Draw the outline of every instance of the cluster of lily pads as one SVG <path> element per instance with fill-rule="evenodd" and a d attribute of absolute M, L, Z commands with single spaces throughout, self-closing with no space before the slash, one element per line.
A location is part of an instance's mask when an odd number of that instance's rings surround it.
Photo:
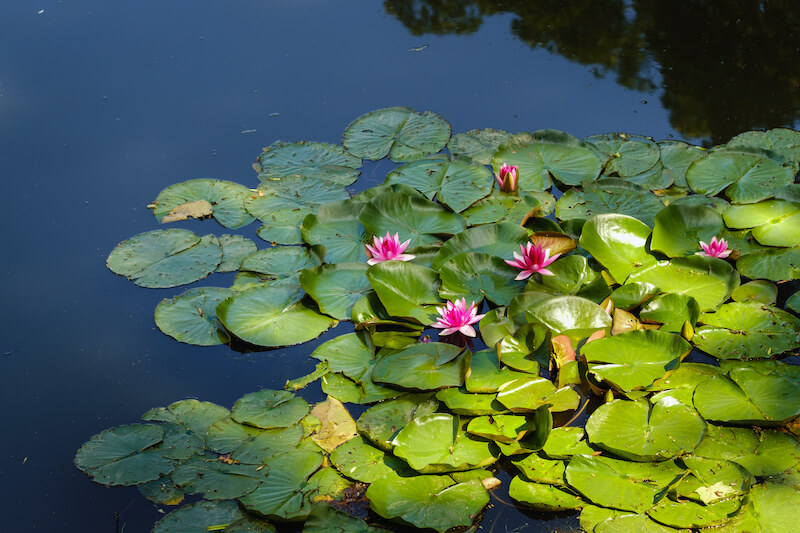
<path fill-rule="evenodd" d="M 581 140 L 555 129 L 516 134 L 484 128 L 454 135 L 443 117 L 399 107 L 369 112 L 346 127 L 341 146 L 322 143 L 277 143 L 265 149 L 255 165 L 260 183 L 255 189 L 222 180 L 196 179 L 167 187 L 151 206 L 158 221 L 211 217 L 232 231 L 259 220 L 258 236 L 273 244 L 263 249 L 243 235 L 199 236 L 185 229 L 155 230 L 124 241 L 108 256 L 108 268 L 144 287 L 163 288 L 191 283 L 215 272 L 238 272 L 231 287 L 197 287 L 158 304 L 154 321 L 163 332 L 184 343 L 266 349 L 308 342 L 344 320 L 353 326 L 309 354 L 319 362 L 314 373 L 287 382 L 286 391 L 263 390 L 245 395 L 231 408 L 188 399 L 145 413 L 142 423 L 109 429 L 93 437 L 77 452 L 76 465 L 99 484 L 137 486 L 147 499 L 176 506 L 188 495 L 199 495 L 161 520 L 152 531 L 271 531 L 283 521 L 305 521 L 303 531 L 379 531 L 396 526 L 445 530 L 479 521 L 500 467 L 513 476 L 507 492 L 519 505 L 542 511 L 578 511 L 584 531 L 791 531 L 800 499 L 800 367 L 785 362 L 800 346 L 800 292 L 792 294 L 800 274 L 800 133 L 785 129 L 746 132 L 709 151 L 686 143 L 622 134 L 595 135 Z M 382 184 L 355 194 L 346 188 L 357 180 L 363 161 L 388 157 L 398 163 Z M 293 393 L 318 379 L 328 399 L 312 406 Z M 584 425 L 573 425 L 581 411 L 592 411 Z M 344 404 L 360 405 L 355 419 Z"/>

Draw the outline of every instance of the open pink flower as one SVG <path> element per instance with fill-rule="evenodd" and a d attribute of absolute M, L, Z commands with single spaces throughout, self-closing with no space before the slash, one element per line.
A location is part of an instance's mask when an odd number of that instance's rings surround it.
<path fill-rule="evenodd" d="M 533 242 L 526 245 L 520 245 L 521 255 L 516 252 L 513 254 L 516 260 L 506 260 L 506 263 L 522 270 L 514 279 L 519 280 L 528 278 L 534 273 L 550 276 L 554 275 L 551 271 L 545 268 L 561 255 L 560 252 L 551 256 L 549 248 L 544 248 L 540 245 L 533 245 Z"/>
<path fill-rule="evenodd" d="M 409 261 L 416 256 L 409 254 L 402 254 L 409 244 L 410 239 L 400 244 L 398 232 L 392 237 L 387 230 L 386 237 L 373 236 L 374 246 L 367 244 L 366 247 L 372 257 L 367 261 L 370 266 L 385 261 L 390 260 Z"/>
<path fill-rule="evenodd" d="M 702 241 L 698 242 L 703 250 L 700 252 L 696 252 L 696 255 L 721 258 L 726 258 L 731 254 L 732 250 L 728 249 L 728 242 L 723 238 L 718 240 L 713 236 L 709 244 Z"/>
<path fill-rule="evenodd" d="M 514 192 L 517 190 L 518 170 L 518 166 L 511 166 L 503 163 L 500 169 L 499 173 L 495 174 L 495 178 L 500 188 L 504 192 Z"/>
<path fill-rule="evenodd" d="M 431 325 L 436 328 L 444 328 L 440 335 L 449 335 L 458 331 L 469 337 L 475 337 L 476 333 L 472 325 L 485 316 L 482 314 L 478 315 L 473 301 L 467 308 L 465 297 L 454 302 L 448 301 L 444 307 L 437 308 L 440 318 Z"/>

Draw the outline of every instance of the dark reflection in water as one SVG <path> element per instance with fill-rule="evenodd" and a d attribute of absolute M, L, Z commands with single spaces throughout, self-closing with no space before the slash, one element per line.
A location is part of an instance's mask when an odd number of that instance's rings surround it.
<path fill-rule="evenodd" d="M 669 112 L 672 126 L 687 138 L 703 138 L 705 145 L 723 143 L 744 130 L 793 125 L 800 117 L 800 10 L 796 2 L 789 0 L 735 0 L 723 2 L 708 0 L 673 2 L 634 0 L 593 1 L 527 0 L 505 1 L 385 0 L 386 11 L 397 17 L 414 34 L 471 34 L 478 30 L 486 17 L 501 13 L 513 14 L 509 29 L 517 38 L 534 48 L 542 48 L 584 65 L 591 65 L 597 77 L 613 76 L 622 87 L 645 92 L 661 87 L 661 103 Z"/>

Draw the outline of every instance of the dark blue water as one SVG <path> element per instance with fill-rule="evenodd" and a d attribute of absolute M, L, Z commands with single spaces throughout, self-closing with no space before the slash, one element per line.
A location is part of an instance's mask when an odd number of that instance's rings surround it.
<path fill-rule="evenodd" d="M 798 107 L 796 29 L 799 10 L 790 2 L 688 2 L 679 9 L 671 3 L 615 2 L 594 3 L 530 2 L 435 2 L 209 1 L 8 0 L 0 4 L 0 181 L 3 202 L 0 382 L 4 418 L 0 450 L 0 483 L 4 486 L 2 531 L 116 532 L 115 512 L 128 533 L 148 531 L 162 515 L 133 488 L 105 488 L 94 484 L 71 464 L 76 449 L 94 434 L 113 426 L 135 422 L 148 409 L 191 396 L 229 406 L 243 394 L 263 388 L 277 388 L 314 367 L 306 356 L 322 339 L 303 348 L 242 355 L 226 347 L 200 348 L 177 343 L 156 330 L 151 316 L 157 303 L 186 289 L 141 289 L 105 270 L 105 256 L 119 241 L 159 226 L 146 207 L 165 186 L 191 178 L 224 178 L 252 186 L 258 184 L 251 166 L 262 147 L 278 140 L 339 142 L 345 125 L 365 112 L 398 104 L 437 112 L 451 122 L 454 133 L 487 127 L 517 131 L 557 128 L 578 136 L 617 131 L 714 144 L 750 127 L 796 126 Z M 484 521 L 485 530 L 548 531 L 574 523 L 565 517 L 547 521 L 496 502 Z M 185 225 L 198 233 L 226 233 L 214 220 Z M 217 273 L 202 283 L 226 286 L 233 278 Z M 305 393 L 311 401 L 322 397 L 313 386 Z M 380 173 L 364 176 L 367 184 L 383 179 Z"/>

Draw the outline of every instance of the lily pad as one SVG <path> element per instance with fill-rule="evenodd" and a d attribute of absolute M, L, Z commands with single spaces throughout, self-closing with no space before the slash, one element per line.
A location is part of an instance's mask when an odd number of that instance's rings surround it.
<path fill-rule="evenodd" d="M 563 334 L 569 336 L 576 344 L 598 330 L 608 330 L 611 326 L 611 318 L 599 305 L 584 298 L 576 296 L 566 295 L 562 296 L 551 296 L 533 302 L 528 306 L 523 306 L 524 313 L 528 322 L 540 323 L 548 327 L 556 335 Z M 514 302 L 508 307 L 511 312 Z M 521 297 L 517 297 L 516 301 L 521 301 Z"/>
<path fill-rule="evenodd" d="M 393 161 L 415 161 L 427 155 L 440 151 L 450 139 L 451 129 L 447 121 L 437 114 L 428 111 L 421 113 L 406 107 L 390 107 L 365 114 L 351 122 L 345 130 L 342 143 L 351 154 L 371 160 L 378 160 L 388 155 Z"/>
<path fill-rule="evenodd" d="M 98 483 L 106 485 L 135 485 L 152 481 L 173 470 L 174 462 L 164 457 L 155 446 L 162 442 L 164 435 L 163 429 L 155 425 L 145 424 L 133 424 L 112 428 L 94 436 L 79 449 L 75 458 L 75 465 Z"/>
<path fill-rule="evenodd" d="M 422 473 L 436 473 L 481 468 L 495 462 L 497 458 L 492 452 L 488 441 L 475 438 L 466 431 L 467 423 L 461 421 L 459 417 L 442 413 L 437 413 L 413 418 L 392 440 L 394 454 L 403 459 L 415 470 Z"/>
<path fill-rule="evenodd" d="M 357 425 L 359 432 L 380 448 L 386 451 L 391 450 L 391 441 L 397 433 L 413 418 L 433 413 L 438 408 L 439 402 L 428 393 L 422 394 L 405 394 L 395 399 L 386 401 L 369 408 L 358 418 Z"/>
<path fill-rule="evenodd" d="M 367 491 L 367 497 L 373 510 L 384 518 L 401 520 L 420 528 L 430 528 L 442 533 L 453 527 L 470 525 L 479 512 L 489 503 L 489 495 L 481 482 L 477 480 L 458 483 L 448 476 L 427 475 L 406 478 L 390 475 L 378 479 L 370 485 Z"/>
<path fill-rule="evenodd" d="M 478 164 L 485 165 L 491 164 L 492 158 L 498 147 L 506 142 L 513 135 L 506 131 L 487 128 L 479 130 L 477 129 L 454 135 L 450 140 L 447 146 L 449 152 L 454 156 L 463 156 L 471 159 Z"/>
<path fill-rule="evenodd" d="M 666 397 L 653 405 L 645 400 L 634 401 L 616 400 L 602 405 L 593 412 L 586 424 L 586 431 L 591 443 L 609 451 L 618 456 L 635 461 L 660 461 L 690 452 L 698 445 L 705 433 L 706 424 L 693 408 Z"/>
<path fill-rule="evenodd" d="M 365 231 L 358 217 L 363 207 L 363 203 L 352 200 L 337 202 L 330 202 L 319 207 L 316 212 L 308 215 L 303 220 L 300 229 L 304 241 L 310 245 L 320 245 L 325 247 L 325 261 L 329 263 L 356 262 L 367 260 L 364 249 Z"/>
<path fill-rule="evenodd" d="M 203 287 L 191 289 L 172 299 L 163 299 L 155 309 L 155 322 L 161 331 L 179 341 L 194 345 L 209 346 L 229 343 L 230 337 L 216 317 L 216 307 L 234 293 L 231 289 L 211 287 Z"/>
<path fill-rule="evenodd" d="M 600 302 L 608 296 L 610 291 L 608 285 L 601 275 L 590 267 L 586 258 L 579 255 L 572 255 L 561 258 L 548 267 L 555 276 L 542 276 L 539 283 L 532 276 L 524 289 L 528 291 L 538 291 L 556 294 L 577 295 L 596 302 Z"/>
<path fill-rule="evenodd" d="M 235 501 L 199 501 L 194 503 L 184 506 L 161 519 L 153 528 L 153 533 L 207 533 L 211 528 L 222 525 L 229 526 L 219 531 L 234 533 L 234 524 L 245 521 L 260 529 L 250 529 L 255 533 L 271 533 L 275 528 L 265 523 L 255 525 L 256 519 L 247 516 L 239 507 Z"/>
<path fill-rule="evenodd" d="M 553 178 L 566 185 L 576 185 L 586 180 L 594 180 L 599 176 L 603 163 L 597 151 L 588 145 L 565 133 L 544 130 L 533 133 L 520 133 L 513 136 L 495 152 L 492 162 L 493 170 L 498 173 L 502 163 L 519 167 L 518 187 L 520 191 L 539 191 L 549 189 Z"/>
<path fill-rule="evenodd" d="M 800 279 L 800 245 L 792 248 L 771 249 L 743 255 L 737 260 L 736 268 L 742 275 L 752 279 L 765 279 L 778 282 L 794 279 Z"/>
<path fill-rule="evenodd" d="M 778 289 L 775 284 L 765 280 L 754 280 L 743 284 L 733 291 L 731 298 L 736 302 L 751 302 L 770 305 L 775 304 L 778 294 Z"/>
<path fill-rule="evenodd" d="M 510 266 L 500 258 L 482 253 L 465 253 L 454 256 L 440 267 L 439 272 L 442 283 L 439 293 L 442 298 L 453 301 L 462 298 L 477 304 L 485 297 L 492 302 L 499 305 L 507 305 L 511 299 L 523 290 L 525 283 L 514 279 L 519 270 Z"/>
<path fill-rule="evenodd" d="M 365 275 L 368 267 L 366 263 L 342 263 L 338 264 L 327 264 L 311 269 L 304 270 L 300 273 L 299 280 L 302 287 L 318 304 L 321 311 L 339 320 L 349 320 L 354 302 L 373 289 Z"/>
<path fill-rule="evenodd" d="M 388 313 L 393 316 L 411 318 L 416 320 L 425 325 L 431 324 L 436 314 L 433 306 L 441 303 L 438 293 L 440 282 L 434 270 L 408 262 L 396 261 L 384 261 L 370 267 L 366 275 L 370 283 Z"/>
<path fill-rule="evenodd" d="M 751 491 L 749 502 L 733 519 L 719 530 L 722 533 L 731 533 L 741 531 L 776 531 L 790 531 L 796 526 L 796 515 L 786 510 L 796 508 L 800 501 L 800 491 L 789 486 L 776 483 L 765 482 L 755 485 Z"/>
<path fill-rule="evenodd" d="M 253 491 L 259 484 L 265 473 L 258 470 L 256 465 L 250 465 L 233 463 L 229 464 L 219 461 L 210 461 L 204 457 L 195 457 L 178 465 L 172 474 L 173 482 L 188 494 L 203 494 L 204 499 L 213 500 L 225 500 L 237 498 Z"/>
<path fill-rule="evenodd" d="M 541 511 L 554 512 L 581 509 L 585 502 L 569 490 L 551 485 L 526 481 L 519 476 L 515 476 L 509 484 L 509 496 L 516 501 L 528 507 Z"/>
<path fill-rule="evenodd" d="M 290 287 L 278 287 L 264 286 L 236 294 L 221 303 L 217 309 L 217 316 L 226 328 L 240 339 L 261 346 L 269 347 L 299 344 L 315 338 L 334 325 L 336 321 L 307 307 L 299 300 L 303 294 Z"/>
<path fill-rule="evenodd" d="M 739 274 L 724 260 L 711 257 L 691 256 L 683 258 L 675 258 L 670 261 L 659 261 L 633 272 L 628 279 L 632 281 L 647 282 L 659 287 L 663 292 L 682 294 L 694 297 L 702 311 L 712 310 L 728 299 L 730 295 L 740 284 Z"/>
<path fill-rule="evenodd" d="M 585 356 L 591 373 L 622 391 L 629 391 L 648 387 L 667 372 L 678 367 L 680 360 L 691 351 L 691 345 L 681 337 L 675 334 L 652 330 L 639 330 L 596 340 L 583 346 L 581 353 Z"/>
<path fill-rule="evenodd" d="M 691 205 L 673 204 L 666 207 L 656 215 L 651 244 L 651 249 L 661 252 L 670 257 L 689 255 L 701 250 L 700 241 L 709 242 L 713 237 L 717 236 L 724 227 L 722 217 L 714 210 L 702 205 Z"/>
<path fill-rule="evenodd" d="M 433 260 L 433 268 L 438 270 L 446 262 L 457 255 L 469 252 L 483 253 L 498 257 L 512 259 L 514 251 L 519 252 L 519 246 L 528 241 L 528 232 L 518 225 L 509 223 L 497 223 L 484 225 L 468 229 L 459 233 L 444 243 Z"/>
<path fill-rule="evenodd" d="M 714 459 L 722 459 L 735 462 L 745 468 L 755 476 L 772 476 L 780 474 L 800 463 L 800 443 L 792 436 L 782 432 L 769 430 L 756 430 L 748 428 L 718 426 L 713 424 L 708 424 L 707 433 L 700 445 L 694 450 L 694 455 Z"/>
<path fill-rule="evenodd" d="M 302 532 L 305 533 L 391 533 L 386 529 L 368 525 L 365 521 L 357 517 L 336 509 L 324 503 L 314 505 L 308 518 L 304 524 Z"/>
<path fill-rule="evenodd" d="M 231 418 L 240 423 L 264 429 L 288 427 L 294 425 L 308 413 L 309 407 L 306 401 L 289 392 L 264 389 L 257 392 L 247 394 L 236 402 L 231 412 Z"/>
<path fill-rule="evenodd" d="M 693 297 L 684 294 L 670 293 L 655 297 L 642 307 L 639 316 L 643 321 L 661 323 L 661 331 L 680 333 L 687 322 L 692 326 L 697 322 L 700 312 L 699 305 Z"/>
<path fill-rule="evenodd" d="M 592 182 L 583 183 L 581 189 L 573 188 L 566 191 L 556 204 L 555 213 L 557 219 L 562 220 L 588 219 L 599 214 L 619 214 L 629 216 L 637 219 L 652 228 L 654 221 L 654 217 L 663 207 L 663 203 L 652 193 L 648 190 L 617 178 L 605 178 Z"/>
<path fill-rule="evenodd" d="M 258 237 L 268 242 L 275 244 L 292 245 L 302 244 L 303 242 L 300 226 L 302 220 L 313 210 L 310 208 L 298 208 L 294 209 L 279 209 L 262 215 L 259 219 L 262 225 L 257 232 Z"/>
<path fill-rule="evenodd" d="M 727 226 L 734 229 L 751 228 L 753 237 L 762 245 L 788 247 L 796 245 L 800 240 L 800 204 L 783 200 L 775 199 L 748 205 L 734 205 L 725 210 L 723 215 Z"/>
<path fill-rule="evenodd" d="M 648 253 L 645 246 L 651 232 L 650 228 L 640 221 L 632 217 L 615 214 L 603 214 L 591 218 L 584 224 L 580 239 L 580 245 L 590 253 L 599 262 L 606 267 L 617 282 L 623 283 L 630 274 L 638 269 L 656 264 L 656 258 Z"/>
<path fill-rule="evenodd" d="M 188 433 L 193 434 L 202 438 L 213 424 L 229 415 L 228 409 L 210 402 L 188 399 L 175 402 L 165 408 L 154 408 L 143 415 L 142 419 L 148 421 L 159 421 L 182 425 Z"/>
<path fill-rule="evenodd" d="M 474 164 L 462 160 L 430 159 L 420 161 L 402 166 L 387 175 L 385 184 L 400 183 L 411 185 L 431 199 L 436 196 L 438 202 L 450 208 L 455 212 L 460 212 L 489 194 L 492 188 L 493 179 L 490 172 L 485 166 Z"/>
<path fill-rule="evenodd" d="M 451 387 L 439 390 L 436 394 L 436 398 L 445 404 L 450 411 L 455 414 L 472 416 L 491 415 L 499 414 L 509 412 L 504 406 L 496 401 L 496 394 L 469 393 L 466 388 Z"/>
<path fill-rule="evenodd" d="M 255 252 L 244 258 L 242 262 L 241 269 L 245 271 L 255 272 L 276 279 L 295 276 L 301 270 L 318 266 L 321 261 L 305 247 L 297 246 L 277 246 Z"/>
<path fill-rule="evenodd" d="M 616 308 L 628 310 L 638 306 L 659 293 L 659 289 L 650 283 L 638 282 L 630 282 L 622 285 L 617 288 L 608 296 Z"/>
<path fill-rule="evenodd" d="M 240 269 L 242 260 L 247 256 L 257 251 L 257 246 L 251 239 L 237 235 L 232 235 L 224 234 L 219 237 L 219 241 L 223 251 L 223 259 L 215 271 L 220 272 L 234 272 Z"/>
<path fill-rule="evenodd" d="M 643 173 L 655 166 L 660 157 L 660 148 L 652 139 L 638 135 L 614 133 L 595 135 L 585 138 L 584 141 L 589 142 L 607 154 L 609 158 L 605 165 L 604 175 L 616 175 L 620 177 L 628 177 Z"/>
<path fill-rule="evenodd" d="M 278 179 L 290 176 L 300 176 L 319 181 L 324 180 L 340 185 L 348 185 L 356 181 L 360 172 L 361 159 L 349 153 L 340 146 L 326 143 L 303 142 L 285 143 L 279 142 L 265 148 L 258 158 L 254 166 L 259 178 L 263 182 L 274 179 Z"/>
<path fill-rule="evenodd" d="M 231 229 L 237 229 L 253 222 L 253 217 L 243 208 L 243 201 L 252 194 L 251 190 L 239 184 L 229 181 L 206 179 L 195 179 L 169 186 L 161 192 L 151 206 L 153 213 L 160 222 L 166 222 L 165 217 L 177 208 L 189 203 L 200 201 L 207 201 L 211 210 L 210 214 L 222 225 Z"/>
<path fill-rule="evenodd" d="M 302 176 L 289 176 L 280 178 L 275 178 L 262 183 L 255 192 L 245 199 L 244 205 L 248 212 L 255 217 L 270 222 L 272 214 L 279 211 L 308 210 L 313 210 L 326 203 L 350 199 L 349 195 L 343 186 L 324 180 L 309 178 Z"/>
<path fill-rule="evenodd" d="M 687 170 L 687 184 L 697 193 L 709 196 L 713 196 L 725 190 L 726 195 L 735 203 L 754 203 L 772 197 L 778 189 L 793 182 L 793 172 L 791 168 L 781 165 L 775 161 L 756 154 L 724 149 L 711 152 L 705 157 L 694 162 Z"/>
<path fill-rule="evenodd" d="M 788 160 L 792 162 L 796 171 L 800 162 L 800 135 L 797 131 L 785 128 L 775 128 L 764 131 L 749 131 L 741 133 L 732 138 L 727 144 L 727 148 L 754 147 L 764 149 Z"/>
<path fill-rule="evenodd" d="M 535 212 L 543 212 L 547 210 L 545 206 L 538 197 L 528 193 L 523 193 L 519 195 L 513 195 L 499 192 L 495 189 L 491 194 L 477 201 L 461 213 L 468 227 L 505 221 L 513 223 L 520 223 Z"/>
<path fill-rule="evenodd" d="M 142 233 L 120 243 L 108 256 L 107 265 L 112 272 L 126 277 L 139 286 L 150 288 L 166 288 L 191 283 L 205 277 L 216 269 L 222 260 L 222 251 L 218 239 L 211 234 L 200 238 L 190 231 L 179 229 L 167 229 Z"/>
<path fill-rule="evenodd" d="M 670 178 L 674 185 L 681 187 L 687 187 L 686 176 L 686 172 L 689 166 L 696 160 L 704 156 L 705 151 L 701 147 L 692 145 L 679 141 L 659 141 L 658 144 L 661 154 L 660 161 L 663 166 L 663 173 Z"/>
<path fill-rule="evenodd" d="M 693 341 L 698 348 L 720 359 L 739 359 L 765 357 L 771 357 L 799 347 L 798 331 L 800 331 L 800 319 L 780 309 L 754 302 L 734 302 L 722 305 L 715 313 L 703 313 L 698 320 L 703 326 L 696 329 Z"/>
<path fill-rule="evenodd" d="M 433 390 L 445 387 L 459 386 L 463 384 L 468 361 L 459 347 L 444 343 L 432 342 L 415 344 L 394 353 L 381 357 L 375 365 L 372 375 L 373 380 L 409 389 L 424 390 Z"/>

